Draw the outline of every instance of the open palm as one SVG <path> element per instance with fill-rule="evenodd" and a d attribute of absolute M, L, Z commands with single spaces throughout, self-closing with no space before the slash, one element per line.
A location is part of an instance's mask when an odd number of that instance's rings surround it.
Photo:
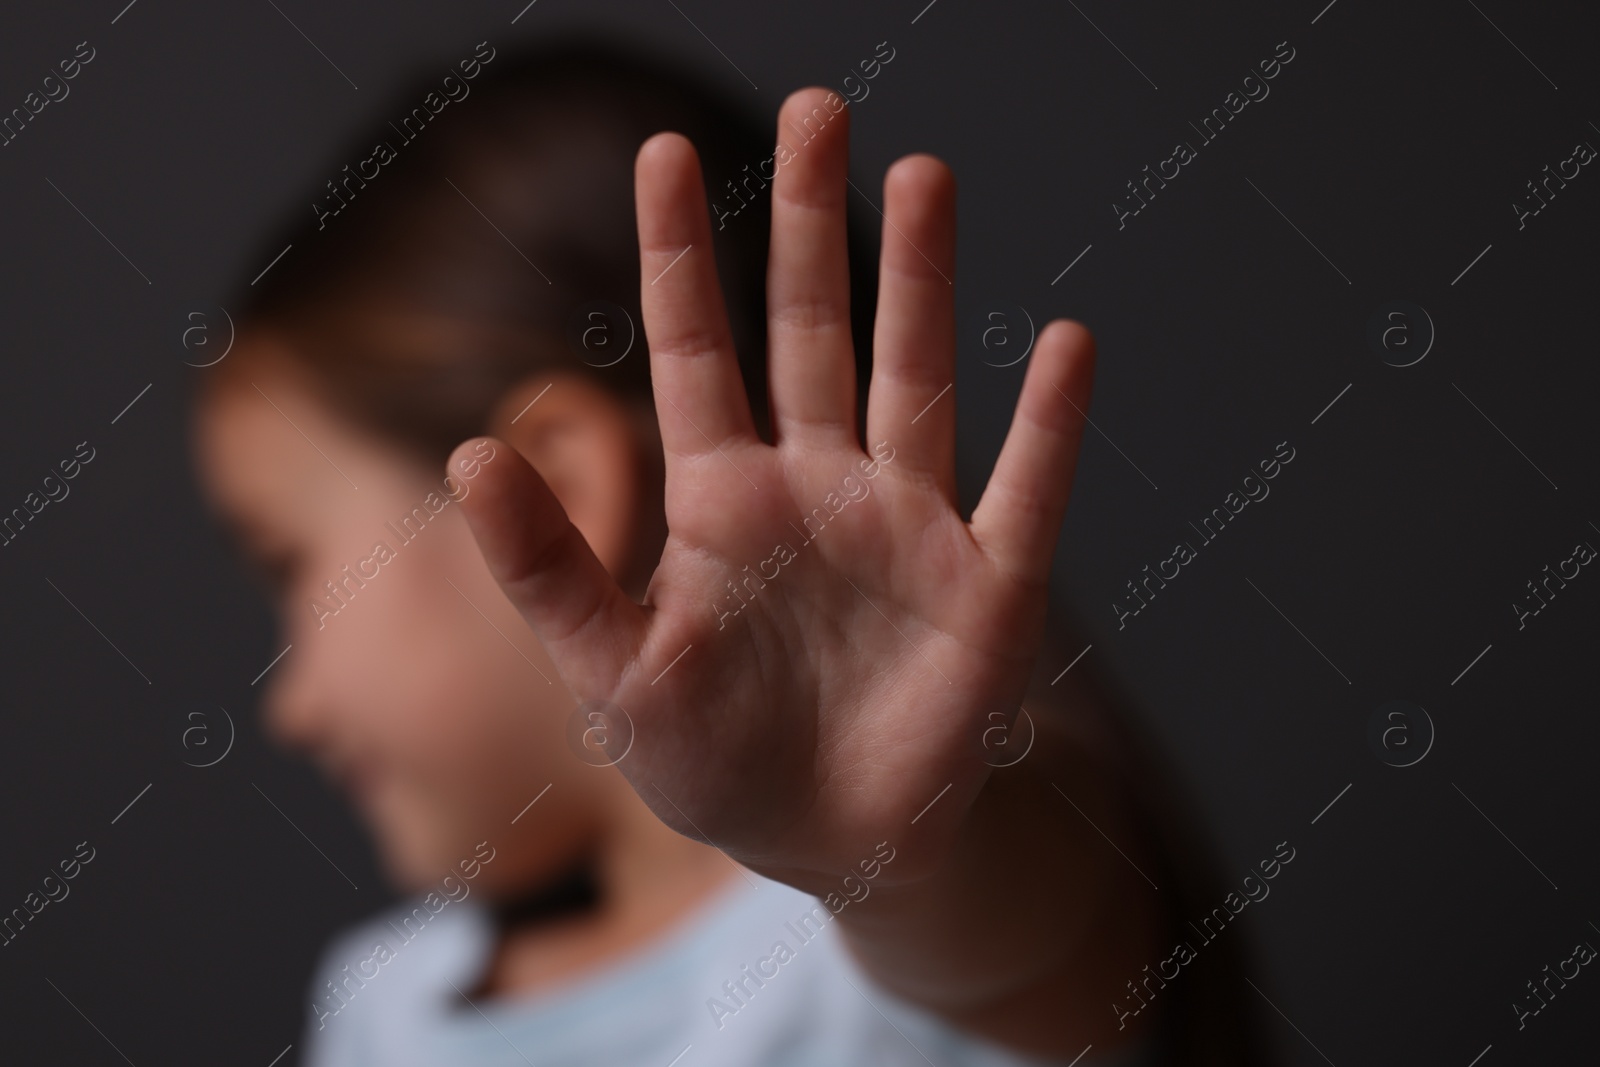
<path fill-rule="evenodd" d="M 463 505 L 489 566 L 580 700 L 606 700 L 626 711 L 635 735 L 618 767 L 660 818 L 681 832 L 708 840 L 751 867 L 795 883 L 847 869 L 885 839 L 913 858 L 893 869 L 899 879 L 935 863 L 990 773 L 979 742 L 985 730 L 1016 715 L 1042 635 L 1048 575 L 1070 488 L 1092 376 L 1092 340 L 1079 325 L 1058 319 L 1039 334 L 1007 441 L 970 524 L 958 512 L 954 474 L 954 181 L 946 165 L 925 154 L 901 158 L 885 176 L 882 255 L 865 444 L 858 437 L 846 246 L 848 114 L 838 114 L 779 171 L 773 183 L 771 254 L 767 286 L 773 444 L 757 436 L 716 277 L 705 193 L 694 148 L 679 134 L 661 133 L 643 145 L 635 162 L 642 305 L 666 467 L 667 543 L 642 605 L 631 601 L 600 563 L 541 477 L 510 448 Z M 821 107 L 825 90 L 805 89 L 787 99 L 780 123 Z"/>

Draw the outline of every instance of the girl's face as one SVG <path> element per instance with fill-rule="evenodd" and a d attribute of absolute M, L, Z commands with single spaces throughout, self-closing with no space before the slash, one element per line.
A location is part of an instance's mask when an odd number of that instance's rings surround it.
<path fill-rule="evenodd" d="M 505 895 L 548 875 L 580 854 L 617 776 L 582 763 L 566 744 L 566 724 L 573 702 L 539 644 L 497 587 L 483 562 L 456 502 L 471 490 L 476 467 L 444 474 L 349 423 L 324 403 L 306 373 L 255 340 L 241 338 L 234 358 L 249 364 L 209 395 L 196 414 L 195 437 L 201 482 L 251 558 L 271 577 L 282 631 L 273 651 L 292 646 L 263 680 L 266 726 L 275 739 L 302 750 L 349 791 L 374 834 L 390 879 L 406 890 L 435 884 L 486 840 L 495 850 L 495 861 L 483 866 L 477 885 Z M 517 817 L 549 785 L 538 805 Z M 496 461 L 485 443 L 481 462 Z"/>

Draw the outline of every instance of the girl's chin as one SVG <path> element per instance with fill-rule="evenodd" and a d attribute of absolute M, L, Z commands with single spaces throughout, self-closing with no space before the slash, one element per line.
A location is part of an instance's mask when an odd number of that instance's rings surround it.
<path fill-rule="evenodd" d="M 390 886 L 398 892 L 409 893 L 422 891 L 437 883 L 441 872 L 448 872 L 450 861 L 436 861 L 437 857 L 420 842 L 379 835 L 379 858 Z"/>

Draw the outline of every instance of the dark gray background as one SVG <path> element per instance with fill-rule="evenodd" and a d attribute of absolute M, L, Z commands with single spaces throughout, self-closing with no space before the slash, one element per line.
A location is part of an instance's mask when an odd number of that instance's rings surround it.
<path fill-rule="evenodd" d="M 853 115 L 853 180 L 877 200 L 885 166 L 910 150 L 938 153 L 960 178 L 960 400 L 964 491 L 982 486 L 1023 374 L 981 343 L 995 310 L 1014 332 L 1063 314 L 1088 322 L 1099 338 L 1097 389 L 1058 570 L 1062 589 L 1096 628 L 1088 638 L 1146 700 L 1240 876 L 1286 838 L 1298 859 L 1242 919 L 1263 951 L 1268 1024 L 1290 1063 L 1493 1064 L 1574 1060 L 1592 1045 L 1600 979 L 1582 975 L 1519 1033 L 1511 1004 L 1543 967 L 1600 938 L 1592 764 L 1597 578 L 1586 570 L 1520 633 L 1510 604 L 1543 568 L 1600 539 L 1595 470 L 1594 251 L 1600 178 L 1590 166 L 1519 232 L 1511 202 L 1582 139 L 1599 146 L 1593 13 L 1574 1 L 1533 7 L 1494 0 L 1129 5 L 761 3 L 689 0 L 582 5 L 566 0 L 490 4 L 232 2 L 13 4 L 0 23 L 0 111 L 9 111 L 85 38 L 98 56 L 0 157 L 5 371 L 0 396 L 0 511 L 9 511 L 84 439 L 97 457 L 0 557 L 5 623 L 1 912 L 8 912 L 84 839 L 98 855 L 0 956 L 6 1061 L 266 1064 L 300 1036 L 311 959 L 329 933 L 387 900 L 362 833 L 337 795 L 258 736 L 251 682 L 279 651 L 267 610 L 200 509 L 187 458 L 184 327 L 254 263 L 259 227 L 320 188 L 326 156 L 400 77 L 494 46 L 580 24 L 659 45 L 772 112 L 793 87 L 840 83 L 884 39 L 897 50 Z M 1145 564 L 1154 565 L 1281 440 L 1298 451 L 1271 489 L 1120 632 L 1110 605 Z M 1110 204 L 1285 39 L 1297 57 L 1148 208 L 1119 231 Z M 1366 739 L 1373 709 L 1394 698 L 1424 705 L 1438 733 L 1426 760 L 1403 770 L 1382 764 Z M 1369 318 L 1394 299 L 1425 307 L 1438 339 L 1422 363 L 1388 367 L 1365 339 Z M 239 728 L 229 757 L 207 770 L 182 742 L 189 712 L 222 705 Z M 354 890 L 284 818 L 288 815 L 350 877 Z"/>

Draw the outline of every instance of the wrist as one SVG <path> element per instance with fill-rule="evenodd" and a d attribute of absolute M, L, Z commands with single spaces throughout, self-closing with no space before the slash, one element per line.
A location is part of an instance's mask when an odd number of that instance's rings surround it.
<path fill-rule="evenodd" d="M 1091 1011 L 1156 944 L 1156 892 L 1139 871 L 1155 869 L 1118 774 L 1098 755 L 1042 728 L 1036 749 L 1020 764 L 995 769 L 952 833 L 947 851 L 914 878 L 889 881 L 880 876 L 864 897 L 834 912 L 854 956 L 882 987 L 979 1032 L 993 1026 L 1009 1032 L 1038 1020 L 1084 1015 L 1071 1029 L 1092 1032 L 1102 1020 Z M 890 869 L 908 857 L 902 849 Z"/>

